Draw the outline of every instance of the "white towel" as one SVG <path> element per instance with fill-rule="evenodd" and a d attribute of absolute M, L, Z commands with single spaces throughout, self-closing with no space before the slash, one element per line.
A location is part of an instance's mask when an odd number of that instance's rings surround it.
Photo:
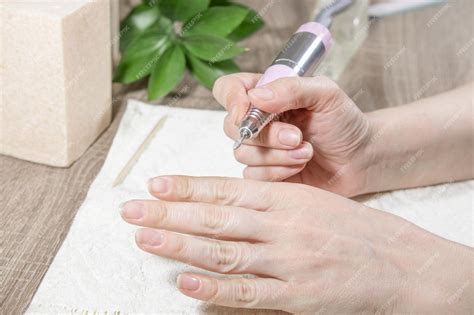
<path fill-rule="evenodd" d="M 93 183 L 84 202 L 78 211 L 69 233 L 43 280 L 31 303 L 27 313 L 83 313 L 106 312 L 110 314 L 119 310 L 121 314 L 136 313 L 184 314 L 213 313 L 232 313 L 229 308 L 210 306 L 182 295 L 175 287 L 175 280 L 178 273 L 192 268 L 183 264 L 147 254 L 138 249 L 134 242 L 134 232 L 136 228 L 124 222 L 117 211 L 123 201 L 136 198 L 150 198 L 146 185 L 148 178 L 159 175 L 175 174 L 240 177 L 243 166 L 233 160 L 232 141 L 226 138 L 222 130 L 224 112 L 183 109 L 144 104 L 137 101 L 130 101 L 103 168 Z M 464 182 L 376 195 L 364 201 L 368 205 L 403 217 L 440 236 L 472 246 L 473 234 L 472 221 L 473 181 Z M 168 115 L 167 121 L 138 161 L 122 185 L 112 189 L 112 182 L 162 115 Z M 242 309 L 234 312 L 242 315 Z"/>

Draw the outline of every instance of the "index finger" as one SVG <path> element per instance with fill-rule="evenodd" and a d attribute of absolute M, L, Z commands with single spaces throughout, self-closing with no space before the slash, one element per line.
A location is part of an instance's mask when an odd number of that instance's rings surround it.
<path fill-rule="evenodd" d="M 239 116 L 243 117 L 250 104 L 247 91 L 254 88 L 261 76 L 261 74 L 247 73 L 238 73 L 220 77 L 214 85 L 213 94 L 215 98 L 228 112 L 236 115 L 238 117 L 233 117 L 231 118 L 237 120 Z"/>
<path fill-rule="evenodd" d="M 282 189 L 278 192 L 278 186 L 289 185 L 285 183 L 273 183 L 233 178 L 217 177 L 165 176 L 160 176 L 150 180 L 149 185 L 150 192 L 159 199 L 169 201 L 178 201 L 197 202 L 235 206 L 262 211 L 273 210 L 279 205 L 283 203 L 286 192 L 290 191 L 289 187 Z"/>

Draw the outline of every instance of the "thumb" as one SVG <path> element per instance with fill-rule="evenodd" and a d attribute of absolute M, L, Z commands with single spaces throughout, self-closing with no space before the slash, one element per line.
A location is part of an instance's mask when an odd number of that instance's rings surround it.
<path fill-rule="evenodd" d="M 337 98 L 344 95 L 336 83 L 326 77 L 320 76 L 316 77 L 291 77 L 278 79 L 260 87 L 249 90 L 248 94 L 251 103 L 261 110 L 271 113 L 279 113 L 291 110 L 303 108 L 310 110 L 321 111 L 328 107 L 337 104 Z"/>

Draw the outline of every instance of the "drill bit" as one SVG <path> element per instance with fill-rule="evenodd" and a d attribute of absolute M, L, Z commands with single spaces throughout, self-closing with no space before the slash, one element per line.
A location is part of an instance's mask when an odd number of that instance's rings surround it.
<path fill-rule="evenodd" d="M 247 137 L 245 136 L 241 136 L 240 139 L 239 139 L 235 141 L 233 146 L 233 150 L 237 150 L 242 144 L 244 140 L 246 140 Z"/>

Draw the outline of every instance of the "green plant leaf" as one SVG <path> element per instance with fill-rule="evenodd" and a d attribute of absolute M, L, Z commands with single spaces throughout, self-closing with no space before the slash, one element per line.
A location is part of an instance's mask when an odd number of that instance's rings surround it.
<path fill-rule="evenodd" d="M 186 49 L 195 56 L 207 61 L 213 62 L 217 62 L 229 59 L 231 59 L 245 51 L 245 49 L 238 46 L 233 42 L 225 38 L 209 35 L 193 35 L 185 37 L 183 43 Z"/>
<path fill-rule="evenodd" d="M 246 16 L 241 24 L 235 28 L 233 32 L 229 34 L 228 38 L 236 42 L 248 37 L 259 30 L 264 26 L 264 22 L 261 16 L 255 11 L 247 7 L 248 12 Z"/>
<path fill-rule="evenodd" d="M 184 35 L 206 34 L 224 37 L 228 35 L 238 26 L 242 23 L 248 12 L 248 10 L 238 6 L 224 6 L 226 7 L 216 6 L 217 7 L 212 7 L 207 10 L 202 12 L 201 16 L 197 15 L 184 24 L 182 31 Z"/>
<path fill-rule="evenodd" d="M 209 89 L 213 89 L 212 88 L 215 82 L 220 76 L 237 72 L 241 69 L 231 60 L 227 60 L 211 64 L 205 62 L 197 58 L 190 54 L 187 54 L 188 65 L 193 76 L 196 80 Z"/>
<path fill-rule="evenodd" d="M 162 15 L 150 28 L 159 30 L 161 32 L 170 33 L 174 32 L 173 26 L 173 22 L 168 18 Z"/>
<path fill-rule="evenodd" d="M 210 0 L 159 0 L 159 7 L 162 13 L 169 18 L 173 20 L 185 21 L 192 17 L 198 13 L 207 9 L 209 5 Z"/>
<path fill-rule="evenodd" d="M 157 62 L 153 70 L 148 83 L 148 96 L 149 100 L 153 100 L 168 94 L 181 80 L 183 76 L 185 68 L 185 57 L 180 45 L 176 45 L 167 49 L 160 59 Z"/>
<path fill-rule="evenodd" d="M 142 0 L 142 3 L 147 5 L 150 6 L 155 6 L 157 5 L 159 0 Z"/>
<path fill-rule="evenodd" d="M 248 37 L 262 28 L 265 24 L 261 16 L 255 11 L 247 6 L 243 5 L 239 3 L 234 3 L 228 0 L 211 0 L 210 6 L 237 6 L 245 9 L 249 12 L 243 21 L 227 38 L 228 38 L 236 42 Z"/>
<path fill-rule="evenodd" d="M 125 51 L 125 50 L 130 43 L 144 32 L 151 26 L 159 20 L 160 16 L 160 12 L 156 6 L 149 6 L 144 4 L 140 4 L 133 9 L 126 18 L 122 21 L 120 29 L 120 48 L 121 52 Z"/>
<path fill-rule="evenodd" d="M 243 5 L 227 0 L 141 0 L 141 4 L 137 5 L 124 20 L 121 24 L 120 43 L 122 58 L 114 74 L 114 81 L 127 84 L 144 78 L 151 74 L 148 83 L 149 99 L 155 99 L 163 96 L 170 92 L 180 81 L 187 65 L 195 79 L 210 90 L 219 76 L 240 71 L 238 67 L 231 59 L 245 51 L 234 42 L 250 35 L 262 27 L 264 23 L 256 12 Z M 176 34 L 174 21 L 185 21 L 182 34 Z"/>
<path fill-rule="evenodd" d="M 228 1 L 230 0 L 211 0 L 210 2 L 210 6 L 217 6 L 228 5 L 232 3 Z"/>
<path fill-rule="evenodd" d="M 155 64 L 164 52 L 171 44 L 171 42 L 168 35 L 150 31 L 145 33 L 130 44 L 127 48 L 114 74 L 114 82 L 131 83 L 139 80 L 149 75 L 151 72 Z"/>
<path fill-rule="evenodd" d="M 153 60 L 157 58 L 151 57 L 152 58 L 145 57 L 134 59 L 134 60 L 121 61 L 117 67 L 115 71 L 113 81 L 116 82 L 126 84 L 132 83 L 141 79 L 149 75 L 152 69 Z"/>
<path fill-rule="evenodd" d="M 163 33 L 156 29 L 150 29 L 142 34 L 131 43 L 124 52 L 122 56 L 122 60 L 127 60 L 134 59 L 138 57 L 148 56 L 160 50 L 163 52 L 167 47 L 165 45 L 172 41 L 169 36 L 165 33 Z"/>

